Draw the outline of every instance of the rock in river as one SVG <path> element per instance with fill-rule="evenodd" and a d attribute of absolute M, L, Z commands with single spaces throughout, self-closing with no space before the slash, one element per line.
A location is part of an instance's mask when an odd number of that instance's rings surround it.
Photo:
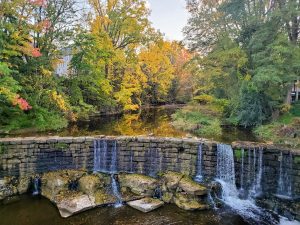
<path fill-rule="evenodd" d="M 95 207 L 96 206 L 95 201 L 94 199 L 89 196 L 85 194 L 75 193 L 70 193 L 68 197 L 65 193 L 63 200 L 57 202 L 57 207 L 59 210 L 61 216 L 65 218 L 78 213 Z"/>
<path fill-rule="evenodd" d="M 164 205 L 164 202 L 157 199 L 149 198 L 144 198 L 139 200 L 128 202 L 127 204 L 133 208 L 134 208 L 145 213 L 152 211 Z"/>

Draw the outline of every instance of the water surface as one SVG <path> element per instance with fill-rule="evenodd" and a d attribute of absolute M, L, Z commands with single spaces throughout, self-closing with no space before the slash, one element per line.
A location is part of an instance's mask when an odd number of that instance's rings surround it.
<path fill-rule="evenodd" d="M 18 201 L 3 205 L 0 205 L 0 224 L 3 225 L 249 225 L 241 217 L 236 215 L 228 209 L 217 210 L 218 212 L 212 210 L 206 211 L 189 212 L 180 209 L 174 205 L 166 205 L 152 212 L 146 214 L 138 211 L 127 206 L 119 207 L 121 208 L 107 207 L 98 208 L 84 212 L 66 219 L 61 218 L 55 206 L 46 199 L 41 197 L 24 195 Z"/>
<path fill-rule="evenodd" d="M 19 135 L 13 134 L 9 136 L 43 136 L 48 135 L 71 136 L 81 136 L 104 135 L 112 136 L 125 135 L 129 136 L 146 135 L 151 135 L 161 137 L 177 137 L 198 136 L 195 134 L 176 129 L 176 128 L 171 125 L 172 120 L 171 116 L 181 107 L 176 105 L 172 105 L 166 106 L 144 108 L 138 113 L 118 115 L 100 116 L 92 116 L 89 120 L 83 121 L 79 121 L 76 123 L 72 124 L 67 128 L 57 132 L 34 132 L 26 131 Z M 224 127 L 223 130 L 222 135 L 218 136 L 217 135 L 212 137 L 202 136 L 200 137 L 207 138 L 226 143 L 230 143 L 234 141 L 257 141 L 256 137 L 249 130 L 245 129 L 229 127 Z"/>

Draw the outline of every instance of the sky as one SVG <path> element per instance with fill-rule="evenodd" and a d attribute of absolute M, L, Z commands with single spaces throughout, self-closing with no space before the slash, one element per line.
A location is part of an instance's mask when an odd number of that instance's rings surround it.
<path fill-rule="evenodd" d="M 164 33 L 166 38 L 170 40 L 176 40 L 181 41 L 183 38 L 182 30 L 187 23 L 188 13 L 185 8 L 185 0 L 148 0 L 151 13 L 150 20 L 153 24 L 154 27 Z"/>

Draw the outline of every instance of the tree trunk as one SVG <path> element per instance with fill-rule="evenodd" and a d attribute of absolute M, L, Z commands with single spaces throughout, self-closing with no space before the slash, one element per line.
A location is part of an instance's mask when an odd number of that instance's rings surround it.
<path fill-rule="evenodd" d="M 299 87 L 300 81 L 297 81 L 296 88 L 295 87 L 296 95 L 295 101 L 298 101 L 299 99 Z"/>
<path fill-rule="evenodd" d="M 292 100 L 291 93 L 293 89 L 293 84 L 289 86 L 288 86 L 286 98 L 285 104 L 291 104 Z"/>

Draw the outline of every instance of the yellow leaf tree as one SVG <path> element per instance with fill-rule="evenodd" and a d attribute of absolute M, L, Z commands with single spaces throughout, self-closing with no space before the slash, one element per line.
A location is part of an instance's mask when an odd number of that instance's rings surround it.
<path fill-rule="evenodd" d="M 157 43 L 150 44 L 150 46 L 144 49 L 140 52 L 139 57 L 140 65 L 141 69 L 147 78 L 147 83 L 146 92 L 144 97 L 147 102 L 153 104 L 157 104 L 163 102 L 168 93 L 168 91 L 172 83 L 172 79 L 174 78 L 174 68 L 171 61 L 172 55 L 172 46 L 171 42 L 161 40 Z"/>

